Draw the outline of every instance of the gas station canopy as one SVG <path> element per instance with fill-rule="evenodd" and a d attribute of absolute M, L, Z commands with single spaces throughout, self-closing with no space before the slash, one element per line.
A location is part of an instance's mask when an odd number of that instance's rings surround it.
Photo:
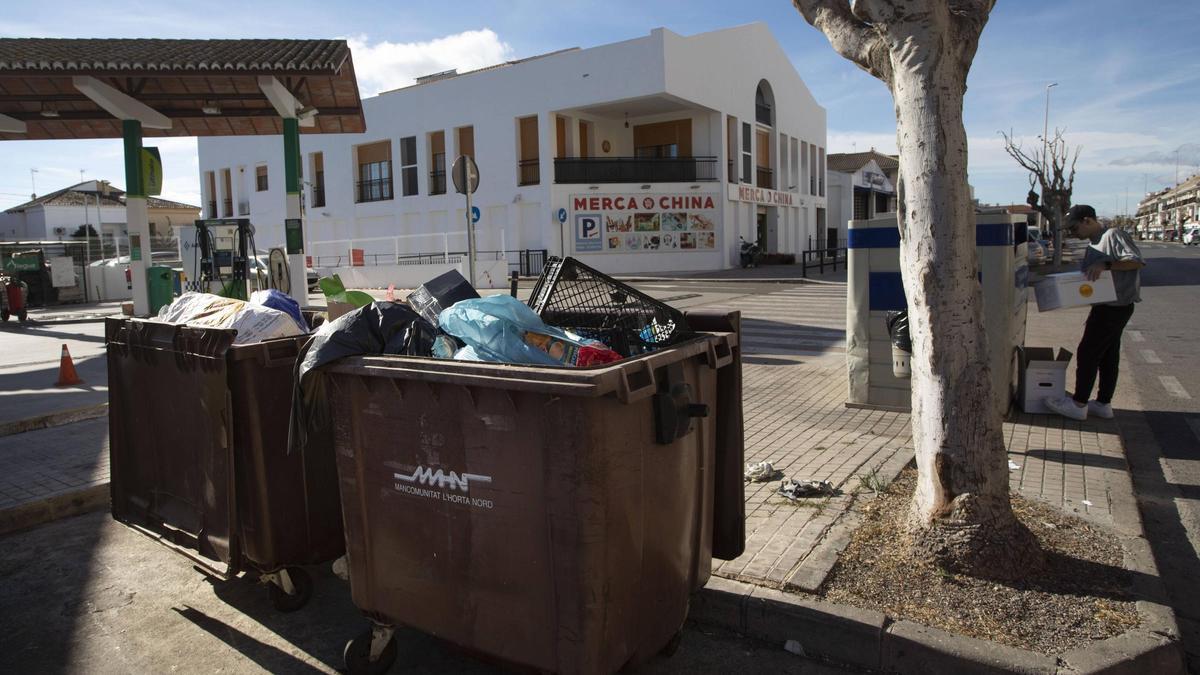
<path fill-rule="evenodd" d="M 272 40 L 76 39 L 0 38 L 0 140 L 122 138 L 122 119 L 140 119 L 144 136 L 274 135 L 284 133 L 283 118 L 298 118 L 301 133 L 361 133 L 365 126 L 350 50 L 345 40 Z"/>

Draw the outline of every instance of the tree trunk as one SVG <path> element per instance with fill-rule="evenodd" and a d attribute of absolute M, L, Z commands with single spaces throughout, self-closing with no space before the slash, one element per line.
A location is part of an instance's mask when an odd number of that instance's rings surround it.
<path fill-rule="evenodd" d="M 912 379 L 912 423 L 919 477 L 911 517 L 916 546 L 944 567 L 974 574 L 1006 578 L 1026 571 L 1041 558 L 1036 542 L 1011 512 L 1002 420 L 993 403 L 975 245 L 975 220 L 967 180 L 967 139 L 961 116 L 966 73 L 955 53 L 952 34 L 923 41 L 933 53 L 913 57 L 913 63 L 905 63 L 905 50 L 894 48 L 892 90 L 895 102 L 900 171 L 904 192 L 904 210 L 900 213 L 902 273 L 913 334 Z"/>

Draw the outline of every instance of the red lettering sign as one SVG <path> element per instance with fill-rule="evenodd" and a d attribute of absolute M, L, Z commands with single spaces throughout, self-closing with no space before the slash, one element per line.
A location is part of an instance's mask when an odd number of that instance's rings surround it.
<path fill-rule="evenodd" d="M 588 199 L 585 197 L 575 197 L 573 203 L 573 210 L 583 210 L 588 208 Z"/>

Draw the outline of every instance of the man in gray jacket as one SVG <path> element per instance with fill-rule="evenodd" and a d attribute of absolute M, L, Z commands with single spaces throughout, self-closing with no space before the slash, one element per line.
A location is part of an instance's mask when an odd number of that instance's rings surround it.
<path fill-rule="evenodd" d="M 1045 400 L 1046 406 L 1058 414 L 1077 420 L 1085 420 L 1089 414 L 1106 419 L 1114 417 L 1111 405 L 1118 377 L 1122 333 L 1133 313 L 1135 303 L 1140 301 L 1140 269 L 1146 265 L 1138 247 L 1128 233 L 1119 228 L 1107 228 L 1097 220 L 1094 208 L 1087 205 L 1076 205 L 1071 208 L 1065 219 L 1067 233 L 1090 241 L 1082 263 L 1082 272 L 1091 280 L 1095 281 L 1105 270 L 1111 273 L 1117 297 L 1116 301 L 1092 306 L 1076 356 L 1077 365 L 1074 397 L 1052 397 Z M 1098 376 L 1099 386 L 1095 400 L 1088 401 Z"/>

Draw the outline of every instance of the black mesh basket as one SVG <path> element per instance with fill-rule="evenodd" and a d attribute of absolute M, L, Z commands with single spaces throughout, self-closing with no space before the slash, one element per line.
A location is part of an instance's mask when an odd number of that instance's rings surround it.
<path fill-rule="evenodd" d="M 549 325 L 567 329 L 584 337 L 599 340 L 624 356 L 634 356 L 678 343 L 693 336 L 681 312 L 570 257 L 563 259 L 553 257 L 548 260 L 528 302 L 529 306 Z"/>

